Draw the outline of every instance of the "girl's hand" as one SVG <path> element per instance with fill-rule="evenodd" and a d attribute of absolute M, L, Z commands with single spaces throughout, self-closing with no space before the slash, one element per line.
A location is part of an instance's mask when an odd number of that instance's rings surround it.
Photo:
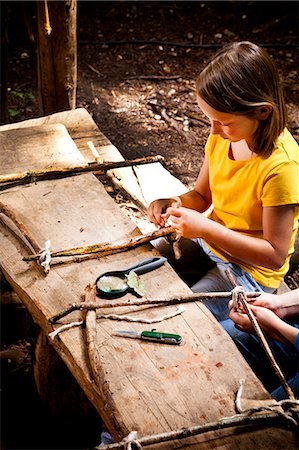
<path fill-rule="evenodd" d="M 198 238 L 203 236 L 204 231 L 211 221 L 204 216 L 199 212 L 192 209 L 181 207 L 175 208 L 171 207 L 166 210 L 165 219 L 168 219 L 171 224 L 177 231 L 181 235 L 186 238 Z"/>
<path fill-rule="evenodd" d="M 173 205 L 180 205 L 181 201 L 179 197 L 172 197 L 174 198 L 159 199 L 154 201 L 150 203 L 147 214 L 150 221 L 162 227 L 166 226 L 167 218 L 167 214 L 165 214 L 167 209 Z"/>

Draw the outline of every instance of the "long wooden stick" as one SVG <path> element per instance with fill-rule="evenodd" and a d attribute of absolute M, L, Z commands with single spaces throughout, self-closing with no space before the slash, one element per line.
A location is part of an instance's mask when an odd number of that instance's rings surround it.
<path fill-rule="evenodd" d="M 171 445 L 166 448 L 172 448 L 170 441 L 179 440 L 183 440 L 193 436 L 204 434 L 216 430 L 222 430 L 234 427 L 254 426 L 263 427 L 275 427 L 290 428 L 293 432 L 297 432 L 298 427 L 298 423 L 291 415 L 286 413 L 284 414 L 277 410 L 269 408 L 260 408 L 259 410 L 236 415 L 228 417 L 219 418 L 217 421 L 193 426 L 189 428 L 182 428 L 177 430 L 164 432 L 159 434 L 155 434 L 141 437 L 131 441 L 131 448 L 143 448 L 151 445 L 160 444 L 167 442 Z M 128 440 L 125 439 L 120 442 L 94 447 L 95 450 L 123 450 L 128 444 Z M 208 438 L 205 442 L 206 443 L 210 442 Z"/>
<path fill-rule="evenodd" d="M 0 201 L 0 213 L 2 213 L 10 219 L 18 229 L 23 237 L 27 240 L 34 250 L 37 253 L 41 251 L 41 247 L 32 234 L 26 227 L 24 223 L 20 220 L 12 210 L 12 209 Z"/>
<path fill-rule="evenodd" d="M 109 247 L 105 248 L 99 252 L 80 255 L 72 257 L 71 256 L 67 259 L 53 260 L 50 266 L 67 264 L 74 263 L 80 263 L 84 261 L 94 259 L 98 259 L 101 257 L 106 256 L 111 254 L 124 252 L 147 243 L 160 237 L 165 237 L 169 238 L 169 241 L 173 247 L 176 252 L 180 251 L 179 247 L 179 243 L 176 239 L 172 240 L 171 237 L 174 234 L 173 231 L 165 232 L 162 228 L 153 232 L 148 235 L 143 235 L 142 239 L 139 240 L 138 238 L 136 242 L 129 242 L 127 245 L 124 241 L 124 245 L 119 246 L 114 244 Z"/>
<path fill-rule="evenodd" d="M 134 75 L 136 76 L 131 76 L 126 78 L 126 80 L 141 79 L 145 79 L 152 80 L 150 79 L 157 80 L 175 80 L 180 78 L 182 76 L 178 75 L 168 76 L 150 75 L 138 75 L 140 76 Z"/>
<path fill-rule="evenodd" d="M 100 360 L 100 356 L 98 348 L 96 312 L 91 310 L 87 310 L 86 317 L 86 332 L 88 356 L 91 370 L 92 378 L 95 383 L 98 390 L 101 394 L 104 404 L 103 415 L 104 413 L 103 419 L 106 419 L 106 423 L 110 423 L 117 435 L 120 435 L 123 430 L 127 428 L 122 419 L 115 404 L 113 396 L 105 378 L 103 367 Z M 88 285 L 85 289 L 85 300 L 88 302 L 95 297 L 95 286 Z"/>
<path fill-rule="evenodd" d="M 97 349 L 97 338 L 96 315 L 96 311 L 88 309 L 86 312 L 85 322 L 86 324 L 86 335 L 88 352 L 91 371 L 94 379 L 99 389 L 101 389 L 104 381 L 103 379 L 103 375 L 98 369 L 100 366 L 101 368 L 99 356 Z M 86 294 L 85 296 L 85 300 L 88 300 L 88 296 L 89 292 L 92 288 L 88 285 L 85 290 Z"/>
<path fill-rule="evenodd" d="M 129 301 L 106 301 L 99 304 L 96 300 L 96 294 L 94 290 L 94 296 L 89 296 L 90 301 L 71 304 L 68 308 L 52 317 L 48 321 L 52 324 L 57 322 L 62 318 L 75 311 L 90 310 L 94 310 L 104 308 L 110 308 L 134 306 L 139 306 L 150 305 L 157 306 L 161 305 L 163 306 L 198 301 L 208 298 L 222 298 L 231 297 L 231 292 L 215 292 L 193 293 L 170 298 L 157 298 L 137 300 L 128 302 Z M 248 297 L 257 297 L 261 292 L 251 292 L 247 293 Z"/>
<path fill-rule="evenodd" d="M 106 252 L 115 253 L 121 252 L 126 250 L 131 249 L 149 242 L 160 237 L 167 236 L 175 231 L 173 227 L 164 227 L 149 233 L 138 236 L 133 237 L 127 240 L 122 240 L 112 243 L 96 244 L 85 247 L 78 247 L 70 249 L 51 252 L 51 258 L 64 257 L 76 256 L 77 255 L 98 254 Z M 39 254 L 34 254 L 23 258 L 24 261 L 30 261 L 39 259 Z"/>
<path fill-rule="evenodd" d="M 156 156 L 151 156 L 120 161 L 105 162 L 99 163 L 95 162 L 83 165 L 72 167 L 58 168 L 52 167 L 44 169 L 29 170 L 25 172 L 3 175 L 0 176 L 0 191 L 9 188 L 20 185 L 32 183 L 43 180 L 68 177 L 82 173 L 89 172 L 98 173 L 96 174 L 104 173 L 112 169 L 132 166 L 164 161 L 164 157 L 160 155 L 154 155 Z"/>
<path fill-rule="evenodd" d="M 295 400 L 295 397 L 281 370 L 276 361 L 265 337 L 254 315 L 248 306 L 246 294 L 243 292 L 239 292 L 239 298 L 242 305 L 251 322 L 253 327 L 262 346 L 265 351 L 268 358 L 274 371 L 280 380 L 282 385 L 286 392 L 288 396 L 291 400 Z M 225 272 L 230 282 L 234 288 L 238 286 L 237 285 L 235 278 L 230 269 L 227 269 Z"/>

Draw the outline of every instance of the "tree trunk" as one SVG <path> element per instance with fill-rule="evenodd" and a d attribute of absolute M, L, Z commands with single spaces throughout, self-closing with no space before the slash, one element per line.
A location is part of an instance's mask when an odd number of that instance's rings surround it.
<path fill-rule="evenodd" d="M 77 47 L 76 30 L 77 4 L 77 0 L 51 1 L 39 1 L 37 3 L 38 31 L 38 78 L 39 90 L 40 110 L 43 115 L 76 108 L 77 63 Z M 48 12 L 49 24 L 52 29 L 48 34 L 46 30 L 47 16 Z"/>
<path fill-rule="evenodd" d="M 1 2 L 0 7 L 1 29 L 0 28 L 1 34 L 1 64 L 0 71 L 1 69 L 0 80 L 0 88 L 1 96 L 0 94 L 1 102 L 1 114 L 0 123 L 8 123 L 8 112 L 7 89 L 7 51 L 8 47 L 7 26 L 8 6 L 5 2 Z"/>

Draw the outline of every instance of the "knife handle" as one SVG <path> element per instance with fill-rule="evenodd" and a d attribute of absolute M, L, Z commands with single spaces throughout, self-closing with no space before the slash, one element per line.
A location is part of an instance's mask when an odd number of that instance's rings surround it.
<path fill-rule="evenodd" d="M 166 333 L 151 331 L 143 331 L 141 334 L 141 339 L 153 341 L 161 343 L 173 344 L 177 345 L 181 343 L 182 339 L 181 335 L 176 334 Z"/>

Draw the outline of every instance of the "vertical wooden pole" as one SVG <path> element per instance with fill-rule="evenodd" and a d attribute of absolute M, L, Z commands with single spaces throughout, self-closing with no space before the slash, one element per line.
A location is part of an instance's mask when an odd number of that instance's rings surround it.
<path fill-rule="evenodd" d="M 38 77 L 40 108 L 41 114 L 45 115 L 50 113 L 76 108 L 77 66 L 77 0 L 66 0 L 60 1 L 46 0 L 37 0 L 37 7 L 38 29 Z M 51 28 L 50 34 L 47 33 L 46 26 L 47 14 Z"/>
<path fill-rule="evenodd" d="M 8 39 L 7 33 L 8 7 L 7 2 L 0 2 L 0 8 L 1 30 L 0 28 L 1 36 L 1 53 L 0 51 L 1 56 L 0 75 L 0 90 L 1 108 L 1 112 L 0 123 L 8 123 L 8 110 L 7 87 L 7 61 Z"/>

